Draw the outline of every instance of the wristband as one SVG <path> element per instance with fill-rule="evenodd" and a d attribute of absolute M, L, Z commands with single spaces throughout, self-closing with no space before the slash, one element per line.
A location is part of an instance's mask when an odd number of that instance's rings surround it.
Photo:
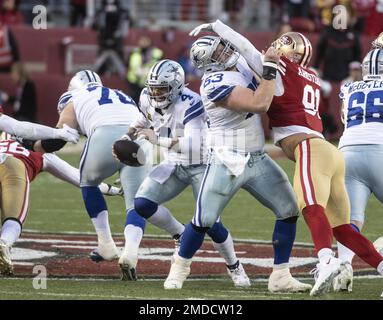
<path fill-rule="evenodd" d="M 276 79 L 277 74 L 277 70 L 278 64 L 272 61 L 265 61 L 263 64 L 263 71 L 262 78 L 266 80 L 272 80 Z"/>
<path fill-rule="evenodd" d="M 158 145 L 169 149 L 170 148 L 171 148 L 173 141 L 173 139 L 171 138 L 162 137 L 158 137 L 157 143 Z"/>

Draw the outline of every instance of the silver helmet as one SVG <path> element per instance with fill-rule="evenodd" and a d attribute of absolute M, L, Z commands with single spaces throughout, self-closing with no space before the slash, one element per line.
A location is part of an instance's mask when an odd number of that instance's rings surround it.
<path fill-rule="evenodd" d="M 375 49 L 373 50 L 372 50 L 367 54 L 363 60 L 362 65 L 362 71 L 363 79 L 364 81 L 375 80 L 383 80 L 383 49 Z"/>
<path fill-rule="evenodd" d="M 206 36 L 198 39 L 194 42 L 191 48 L 190 54 L 190 58 L 195 66 L 205 72 L 209 72 L 222 71 L 235 66 L 239 58 L 239 52 L 234 48 L 230 42 L 226 41 L 219 37 L 213 36 Z"/>
<path fill-rule="evenodd" d="M 102 82 L 99 75 L 96 73 L 90 70 L 84 70 L 77 72 L 73 78 L 71 80 L 68 87 L 68 91 L 70 91 L 82 88 L 88 85 L 89 84 L 93 84 L 93 83 L 97 84 L 102 85 Z"/>
<path fill-rule="evenodd" d="M 177 100 L 185 85 L 185 74 L 181 65 L 175 61 L 166 59 L 158 62 L 154 65 L 152 67 L 149 71 L 145 85 L 148 91 L 150 105 L 156 108 L 161 109 L 166 108 Z"/>

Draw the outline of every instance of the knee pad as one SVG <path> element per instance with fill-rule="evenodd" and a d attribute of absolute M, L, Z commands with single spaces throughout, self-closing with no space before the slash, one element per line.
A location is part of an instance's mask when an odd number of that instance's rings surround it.
<path fill-rule="evenodd" d="M 158 208 L 158 204 L 149 200 L 145 198 L 135 198 L 134 201 L 134 207 L 138 214 L 139 214 L 146 219 L 148 219 L 156 212 Z"/>
<path fill-rule="evenodd" d="M 195 231 L 199 233 L 203 233 L 203 234 L 208 232 L 210 228 L 206 227 L 201 227 L 197 226 L 192 223 L 191 224 L 192 226 Z"/>

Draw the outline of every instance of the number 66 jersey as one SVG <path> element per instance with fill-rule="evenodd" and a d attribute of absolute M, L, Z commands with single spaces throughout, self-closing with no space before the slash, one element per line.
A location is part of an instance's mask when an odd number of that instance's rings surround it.
<path fill-rule="evenodd" d="M 352 145 L 383 144 L 383 81 L 360 81 L 346 84 L 341 87 L 340 97 L 343 102 L 343 116 L 345 129 L 339 143 L 339 148 Z"/>

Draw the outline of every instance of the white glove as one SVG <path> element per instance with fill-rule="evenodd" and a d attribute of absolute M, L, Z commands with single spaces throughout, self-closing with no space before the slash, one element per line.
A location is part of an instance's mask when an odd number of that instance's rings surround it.
<path fill-rule="evenodd" d="M 215 23 L 215 22 L 211 23 L 208 23 L 202 24 L 193 29 L 189 34 L 191 36 L 196 36 L 202 31 L 214 31 Z"/>
<path fill-rule="evenodd" d="M 139 129 L 137 134 L 140 139 L 145 139 L 152 143 L 152 144 L 156 145 L 158 142 L 158 137 L 152 129 Z"/>
<path fill-rule="evenodd" d="M 80 136 L 79 132 L 75 129 L 72 128 L 65 124 L 64 124 L 62 129 L 56 129 L 57 134 L 59 139 L 62 139 L 68 142 L 77 143 L 79 142 Z"/>
<path fill-rule="evenodd" d="M 103 195 L 110 196 L 115 196 L 119 195 L 122 196 L 123 194 L 123 190 L 122 188 L 113 186 L 105 183 L 101 183 L 99 186 L 99 188 Z"/>

